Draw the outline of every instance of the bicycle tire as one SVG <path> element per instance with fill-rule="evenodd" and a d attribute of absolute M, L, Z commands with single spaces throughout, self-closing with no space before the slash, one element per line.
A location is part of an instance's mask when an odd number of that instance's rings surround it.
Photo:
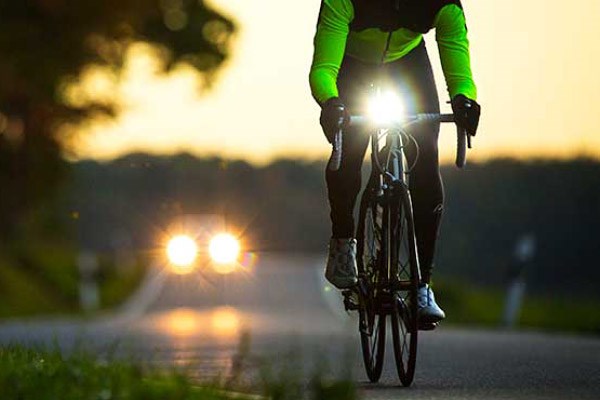
<path fill-rule="evenodd" d="M 360 331 L 362 353 L 366 372 L 369 379 L 372 383 L 378 382 L 382 374 L 385 351 L 386 327 L 386 315 L 378 313 L 371 314 L 365 310 L 359 310 L 359 321 L 363 318 L 368 318 L 370 331 L 368 332 L 363 329 Z"/>
<path fill-rule="evenodd" d="M 383 367 L 385 351 L 386 325 L 386 313 L 378 307 L 378 294 L 376 289 L 381 271 L 380 265 L 382 258 L 383 247 L 382 238 L 382 208 L 375 200 L 371 190 L 367 187 L 362 195 L 359 216 L 359 221 L 357 233 L 357 262 L 359 274 L 359 328 L 364 365 L 369 380 L 374 383 L 380 379 Z"/>
<path fill-rule="evenodd" d="M 396 219 L 393 224 L 392 239 L 395 245 L 392 249 L 392 271 L 398 278 L 398 288 L 395 292 L 391 316 L 392 334 L 394 354 L 398 376 L 404 387 L 410 386 L 414 378 L 417 354 L 418 334 L 418 316 L 417 301 L 419 278 L 419 267 L 412 207 L 409 192 L 405 187 L 400 187 L 397 205 Z"/>

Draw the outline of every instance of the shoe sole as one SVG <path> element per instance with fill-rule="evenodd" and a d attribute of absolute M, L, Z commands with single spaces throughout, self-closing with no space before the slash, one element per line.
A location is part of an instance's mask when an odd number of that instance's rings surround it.
<path fill-rule="evenodd" d="M 358 279 L 351 280 L 335 281 L 334 281 L 330 279 L 326 276 L 327 281 L 337 288 L 338 289 L 342 290 L 354 288 L 357 284 L 358 283 Z"/>
<path fill-rule="evenodd" d="M 425 315 L 419 315 L 419 321 L 425 324 L 436 324 L 440 322 L 445 319 L 445 316 L 441 316 Z"/>
<path fill-rule="evenodd" d="M 439 326 L 439 323 L 435 323 L 419 322 L 419 325 L 418 330 L 425 331 L 431 331 L 435 329 Z"/>

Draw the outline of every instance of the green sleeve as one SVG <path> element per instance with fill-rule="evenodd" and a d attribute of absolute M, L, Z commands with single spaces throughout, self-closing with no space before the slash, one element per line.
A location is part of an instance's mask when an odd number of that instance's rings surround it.
<path fill-rule="evenodd" d="M 470 62 L 469 43 L 465 17 L 462 9 L 456 5 L 450 4 L 441 9 L 437 15 L 434 23 L 442 67 L 444 74 L 449 94 L 451 98 L 459 94 L 462 94 L 471 99 L 476 100 L 477 96 L 477 89 L 473 80 Z"/>
<path fill-rule="evenodd" d="M 350 0 L 322 0 L 321 9 L 314 42 L 314 53 L 309 78 L 312 93 L 314 98 L 321 104 L 330 98 L 338 96 L 337 83 L 337 77 L 344 55 L 350 23 L 354 17 L 354 12 Z"/>

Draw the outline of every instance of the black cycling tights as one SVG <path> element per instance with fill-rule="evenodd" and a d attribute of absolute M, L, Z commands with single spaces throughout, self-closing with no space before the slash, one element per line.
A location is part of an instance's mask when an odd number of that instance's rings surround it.
<path fill-rule="evenodd" d="M 346 57 L 343 61 L 337 81 L 340 97 L 350 109 L 351 113 L 364 113 L 363 103 L 369 92 L 369 87 L 378 76 L 386 82 L 381 86 L 392 87 L 397 93 L 401 93 L 408 113 L 426 112 L 438 113 L 440 109 L 434 78 L 424 42 L 400 60 L 386 64 L 382 67 L 365 63 Z M 444 198 L 443 186 L 439 170 L 438 145 L 439 124 L 430 123 L 416 126 L 410 130 L 418 145 L 418 157 L 410 176 L 409 181 L 414 211 L 415 227 L 423 282 L 430 282 L 435 247 L 442 215 Z M 355 226 L 353 212 L 357 197 L 361 187 L 361 167 L 370 136 L 366 132 L 350 128 L 344 133 L 343 144 L 343 159 L 340 169 L 334 172 L 327 170 L 326 175 L 331 214 L 333 237 L 338 238 L 354 237 Z M 410 166 L 414 163 L 416 151 L 414 144 L 410 142 L 405 153 Z"/>

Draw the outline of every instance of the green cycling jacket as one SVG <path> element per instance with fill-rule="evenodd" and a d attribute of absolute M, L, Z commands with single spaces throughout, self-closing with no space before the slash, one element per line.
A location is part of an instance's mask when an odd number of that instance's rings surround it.
<path fill-rule="evenodd" d="M 400 59 L 420 44 L 423 39 L 423 34 L 435 29 L 442 67 L 450 97 L 462 94 L 471 99 L 476 100 L 477 90 L 472 77 L 466 22 L 460 0 L 322 0 L 314 43 L 314 55 L 309 77 L 312 94 L 319 103 L 338 96 L 336 81 L 343 58 L 349 56 L 367 63 L 377 64 L 381 62 L 387 63 Z M 389 36 L 390 41 L 387 53 L 385 50 Z"/>

